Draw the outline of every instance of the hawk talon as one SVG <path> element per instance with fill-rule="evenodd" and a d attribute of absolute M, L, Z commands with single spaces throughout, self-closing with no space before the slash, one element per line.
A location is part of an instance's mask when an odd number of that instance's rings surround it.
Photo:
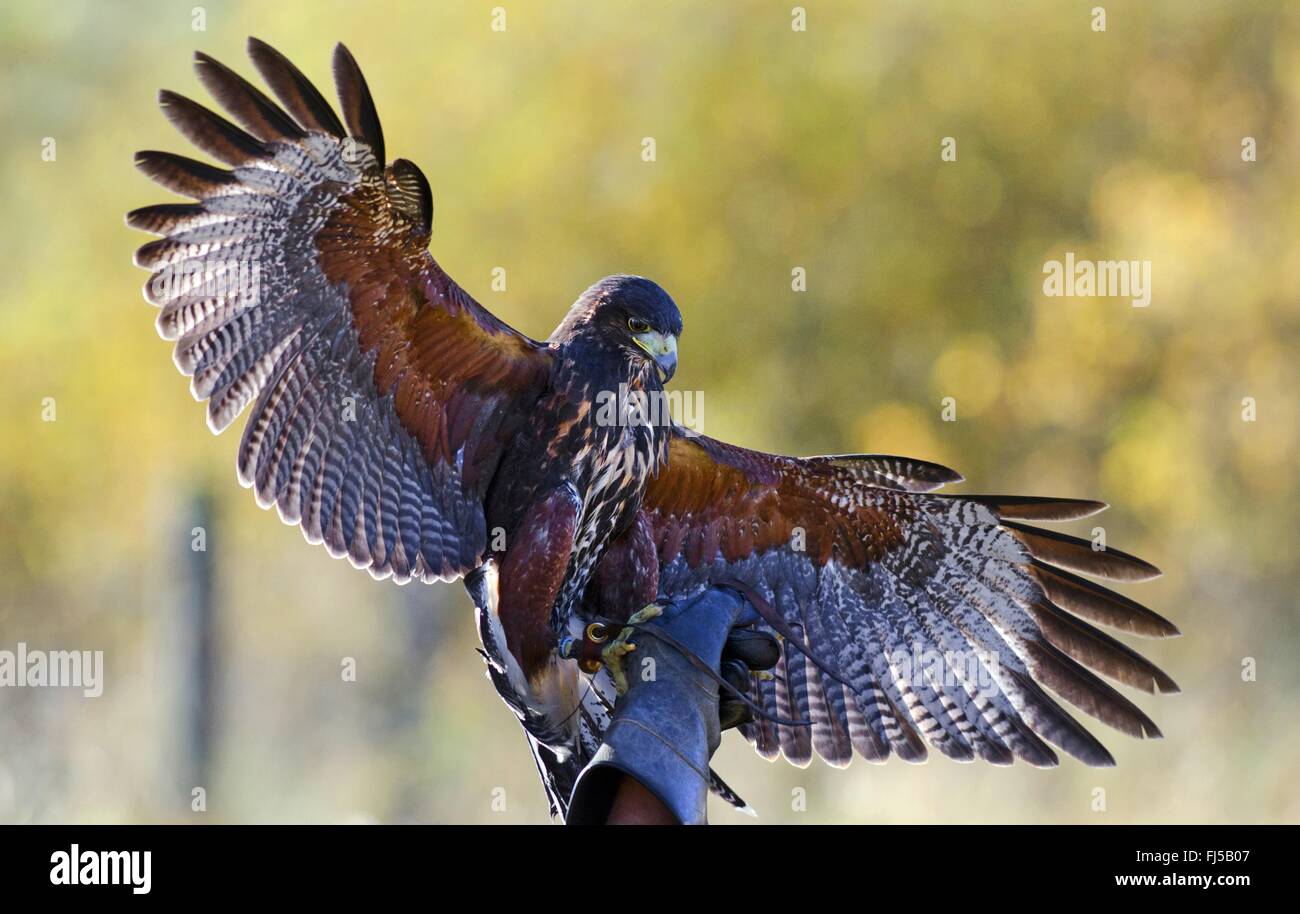
<path fill-rule="evenodd" d="M 663 607 L 652 603 L 630 616 L 627 621 L 628 625 L 621 630 L 617 637 L 604 646 L 601 651 L 601 660 L 608 671 L 617 693 L 621 695 L 628 691 L 628 683 L 626 675 L 626 655 L 636 650 L 636 645 L 629 640 L 635 633 L 635 626 L 657 617 L 663 613 Z"/>

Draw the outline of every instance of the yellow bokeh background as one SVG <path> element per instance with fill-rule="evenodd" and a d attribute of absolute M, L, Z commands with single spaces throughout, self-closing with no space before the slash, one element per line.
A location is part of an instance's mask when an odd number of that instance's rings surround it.
<path fill-rule="evenodd" d="M 1100 497 L 1114 507 L 1069 529 L 1154 560 L 1166 576 L 1126 590 L 1180 625 L 1183 638 L 1137 644 L 1176 678 L 1182 695 L 1134 698 L 1164 728 L 1165 740 L 1141 743 L 1096 727 L 1120 764 L 1095 771 L 1068 760 L 1056 771 L 951 764 L 791 768 L 762 762 L 733 733 L 715 763 L 767 822 L 1293 822 L 1300 820 L 1294 702 L 1300 694 L 1296 475 L 1300 270 L 1300 5 L 1262 2 L 1106 2 L 1106 31 L 1093 31 L 1092 3 L 807 2 L 807 31 L 791 30 L 791 3 L 476 2 L 267 4 L 230 2 L 47 3 L 13 0 L 0 6 L 0 202 L 0 647 L 104 650 L 106 690 L 97 700 L 56 689 L 0 689 L 0 822 L 545 821 L 545 804 L 518 727 L 485 680 L 463 589 L 375 583 L 259 510 L 233 478 L 237 433 L 212 438 L 155 330 L 130 253 L 147 238 L 122 226 L 125 210 L 169 198 L 130 166 L 135 149 L 190 150 L 155 108 L 160 86 L 202 98 L 189 58 L 200 49 L 252 76 L 242 45 L 250 33 L 275 44 L 324 89 L 333 42 L 346 40 L 368 76 L 391 154 L 416 160 L 434 187 L 433 254 L 478 299 L 524 332 L 544 338 L 585 285 L 610 272 L 647 274 L 671 291 L 686 316 L 677 386 L 704 392 L 708 434 L 784 454 L 881 451 L 945 462 L 968 478 L 957 491 Z M 1080 259 L 1150 261 L 1152 299 L 1045 296 L 1043 265 L 1070 252 Z M 186 620 L 196 518 L 204 519 L 215 609 L 209 666 L 196 669 Z M 342 658 L 356 660 L 357 682 L 341 681 Z M 506 268 L 507 291 L 491 291 L 493 268 Z M 190 810 L 200 775 L 208 809 Z M 492 30 L 493 7 L 506 9 L 506 30 Z M 716 807 L 715 822 L 749 821 Z"/>

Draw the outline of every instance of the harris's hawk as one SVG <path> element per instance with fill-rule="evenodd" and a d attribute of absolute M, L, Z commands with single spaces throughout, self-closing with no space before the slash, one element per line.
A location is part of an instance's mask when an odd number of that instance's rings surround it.
<path fill-rule="evenodd" d="M 237 124 L 172 91 L 159 95 L 165 115 L 198 147 L 226 168 L 165 152 L 141 151 L 135 162 L 150 178 L 193 201 L 148 206 L 128 214 L 128 224 L 162 237 L 138 249 L 136 263 L 153 272 L 144 292 L 160 310 L 157 326 L 218 433 L 252 404 L 238 453 L 239 481 L 333 555 L 396 582 L 464 579 L 474 600 L 491 680 L 525 726 L 555 813 L 563 816 L 573 778 L 599 743 L 616 692 L 610 672 L 588 654 L 592 619 L 620 621 L 654 600 L 681 599 L 721 582 L 742 587 L 784 647 L 775 677 L 754 680 L 750 696 L 760 713 L 742 729 L 761 755 L 807 765 L 814 754 L 839 767 L 852 758 L 923 760 L 929 745 L 955 759 L 1054 766 L 1052 744 L 1090 765 L 1114 764 L 1108 751 L 1043 689 L 1132 737 L 1159 736 L 1155 723 L 1097 674 L 1148 692 L 1177 690 L 1167 674 L 1089 622 L 1148 637 L 1177 634 L 1171 622 L 1079 575 L 1128 582 L 1153 578 L 1159 571 L 1133 556 L 1023 523 L 1074 520 L 1106 507 L 1084 500 L 933 494 L 958 474 L 925 461 L 874 454 L 795 458 L 750 451 L 682 430 L 661 409 L 601 410 L 602 396 L 660 397 L 674 370 L 683 317 L 667 292 L 646 278 L 614 275 L 583 292 L 548 340 L 532 340 L 498 320 L 452 280 L 427 252 L 434 204 L 425 175 L 405 158 L 388 162 L 376 106 L 352 55 L 340 44 L 333 58 L 341 118 L 296 67 L 270 46 L 250 38 L 249 55 L 279 104 L 230 69 L 200 52 L 198 77 Z M 740 803 L 715 777 L 715 789 Z"/>

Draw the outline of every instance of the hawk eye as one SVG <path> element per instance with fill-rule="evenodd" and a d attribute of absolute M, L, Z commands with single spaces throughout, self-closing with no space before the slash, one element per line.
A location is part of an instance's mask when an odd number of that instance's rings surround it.
<path fill-rule="evenodd" d="M 649 324 L 645 321 L 635 318 L 629 318 L 628 322 L 628 326 L 631 331 L 636 334 L 646 333 L 651 329 Z"/>

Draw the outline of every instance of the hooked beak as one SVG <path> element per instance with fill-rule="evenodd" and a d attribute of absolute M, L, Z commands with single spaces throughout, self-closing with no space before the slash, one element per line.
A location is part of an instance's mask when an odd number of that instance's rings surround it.
<path fill-rule="evenodd" d="M 671 334 L 664 334 L 654 331 L 650 331 L 633 336 L 634 342 L 652 358 L 658 369 L 662 383 L 667 383 L 674 375 L 677 365 L 677 341 L 675 336 Z"/>

